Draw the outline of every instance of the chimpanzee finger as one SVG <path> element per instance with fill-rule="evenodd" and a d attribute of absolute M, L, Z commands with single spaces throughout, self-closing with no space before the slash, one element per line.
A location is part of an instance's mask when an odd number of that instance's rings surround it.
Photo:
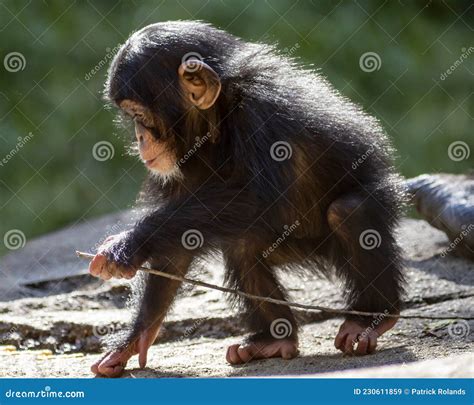
<path fill-rule="evenodd" d="M 298 349 L 296 345 L 284 345 L 281 349 L 281 357 L 286 360 L 292 359 L 298 355 Z"/>
<path fill-rule="evenodd" d="M 363 355 L 367 353 L 367 351 L 369 344 L 369 340 L 368 336 L 362 336 L 364 337 L 359 337 L 357 345 L 355 352 L 359 355 Z"/>
<path fill-rule="evenodd" d="M 139 366 L 140 368 L 144 368 L 146 365 L 147 361 L 147 357 L 148 347 L 145 343 L 140 340 L 138 345 L 139 355 Z"/>
<path fill-rule="evenodd" d="M 375 334 L 370 334 L 369 337 L 369 343 L 367 351 L 367 353 L 371 353 L 375 352 L 377 344 L 377 335 Z"/>
<path fill-rule="evenodd" d="M 102 375 L 102 374 L 99 370 L 99 366 L 106 357 L 110 354 L 106 354 L 106 355 L 92 365 L 91 368 L 92 373 L 96 374 L 97 375 Z M 115 367 L 114 369 L 110 371 L 114 374 L 118 372 L 122 372 L 119 370 L 115 370 Z M 123 366 L 118 366 L 121 367 L 123 372 Z"/>
<path fill-rule="evenodd" d="M 111 274 L 113 278 L 122 279 L 123 277 L 122 270 L 122 266 L 118 265 L 114 262 L 110 262 L 108 266 L 108 270 L 110 274 Z"/>
<path fill-rule="evenodd" d="M 99 275 L 97 276 L 106 281 L 111 279 L 112 278 L 112 274 L 109 269 L 110 264 L 107 262 L 105 262 L 101 267 Z"/>
<path fill-rule="evenodd" d="M 226 360 L 231 364 L 241 364 L 242 362 L 238 354 L 239 343 L 228 347 L 227 353 L 226 356 Z"/>
<path fill-rule="evenodd" d="M 102 358 L 98 361 L 92 365 L 91 370 L 94 374 L 110 377 L 116 377 L 120 375 L 123 371 L 124 367 L 126 363 L 130 357 L 128 354 L 121 352 L 109 352 Z"/>
<path fill-rule="evenodd" d="M 133 268 L 129 267 L 121 266 L 120 269 L 120 274 L 122 278 L 128 279 L 128 280 L 133 278 L 135 275 L 137 270 Z"/>
<path fill-rule="evenodd" d="M 249 347 L 240 345 L 237 349 L 237 354 L 241 361 L 245 363 L 250 361 L 253 357 L 253 355 L 249 349 Z"/>
<path fill-rule="evenodd" d="M 112 365 L 104 364 L 100 364 L 98 370 L 99 368 L 99 374 L 103 375 L 107 377 L 117 377 L 121 375 L 124 369 L 124 366 L 120 364 L 110 364 Z"/>
<path fill-rule="evenodd" d="M 100 374 L 108 377 L 118 377 L 122 373 L 127 362 L 131 355 L 123 352 L 112 352 L 104 359 L 102 361 L 98 366 L 98 370 Z"/>
<path fill-rule="evenodd" d="M 98 277 L 101 272 L 102 267 L 106 261 L 106 260 L 105 256 L 97 254 L 96 254 L 89 264 L 89 270 L 90 274 L 96 277 Z"/>
<path fill-rule="evenodd" d="M 90 369 L 95 374 L 99 374 L 98 367 L 101 362 L 108 354 L 107 354 L 103 356 L 98 360 L 94 363 L 92 365 Z"/>
<path fill-rule="evenodd" d="M 334 344 L 337 349 L 342 350 L 343 350 L 344 345 L 348 334 L 346 331 L 346 333 L 342 332 L 343 333 L 339 332 L 336 337 L 335 340 Z"/>
<path fill-rule="evenodd" d="M 357 342 L 358 336 L 360 334 L 356 333 L 350 333 L 352 334 L 348 334 L 344 346 L 344 353 L 349 354 L 353 354 L 354 352 L 354 346 Z"/>

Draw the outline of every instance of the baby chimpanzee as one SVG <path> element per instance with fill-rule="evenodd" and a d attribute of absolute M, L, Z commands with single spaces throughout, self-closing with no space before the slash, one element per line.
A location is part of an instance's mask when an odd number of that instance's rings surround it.
<path fill-rule="evenodd" d="M 90 264 L 90 273 L 106 280 L 112 277 L 134 278 L 137 267 L 146 262 L 160 270 L 183 276 L 198 257 L 219 251 L 223 254 L 228 285 L 248 293 L 283 300 L 287 294 L 275 275 L 276 267 L 288 272 L 303 268 L 309 271 L 327 273 L 333 270 L 344 280 L 348 309 L 395 314 L 399 312 L 402 281 L 400 253 L 393 235 L 403 197 L 398 176 L 392 165 L 392 150 L 378 122 L 339 94 L 318 74 L 298 67 L 295 62 L 268 45 L 247 42 L 202 22 L 180 21 L 152 24 L 133 34 L 121 48 L 110 67 L 106 90 L 107 98 L 134 121 L 136 140 L 141 158 L 150 173 L 140 196 L 148 207 L 147 213 L 128 231 L 107 239 Z M 94 373 L 109 376 L 119 376 L 131 356 L 138 353 L 140 366 L 145 367 L 147 351 L 157 337 L 162 322 L 180 286 L 180 282 L 141 273 L 134 287 L 132 326 L 112 339 L 108 354 L 91 367 Z M 293 358 L 298 352 L 297 326 L 294 315 L 288 306 L 240 298 L 243 320 L 252 334 L 245 342 L 229 346 L 226 361 L 237 364 L 268 357 Z M 347 316 L 336 337 L 334 346 L 346 353 L 366 354 L 374 351 L 378 336 L 394 326 L 394 318 L 378 319 Z"/>

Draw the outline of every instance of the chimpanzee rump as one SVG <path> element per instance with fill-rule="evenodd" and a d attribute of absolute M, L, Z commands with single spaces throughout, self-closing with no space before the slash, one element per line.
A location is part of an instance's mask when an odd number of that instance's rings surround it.
<path fill-rule="evenodd" d="M 152 24 L 133 34 L 121 48 L 111 65 L 105 91 L 107 99 L 135 121 L 137 148 L 150 173 L 141 193 L 141 200 L 150 210 L 130 231 L 108 238 L 89 266 L 91 273 L 102 278 L 135 276 L 137 266 L 147 261 L 155 268 L 184 276 L 195 259 L 220 250 L 224 257 L 227 283 L 241 291 L 284 300 L 287 294 L 274 273 L 277 267 L 289 272 L 303 268 L 308 271 L 328 273 L 334 270 L 345 281 L 347 308 L 362 311 L 399 313 L 403 282 L 400 253 L 393 234 L 403 199 L 399 178 L 392 164 L 392 149 L 378 122 L 335 91 L 320 74 L 305 69 L 269 45 L 247 42 L 203 22 L 180 21 Z M 139 354 L 140 365 L 145 366 L 147 350 L 157 337 L 160 326 L 180 287 L 179 282 L 142 273 L 134 286 L 134 317 L 130 329 L 112 338 L 109 354 L 92 366 L 93 372 L 109 376 L 119 376 L 131 355 Z M 228 347 L 227 359 L 232 365 L 267 357 L 293 358 L 297 353 L 297 325 L 290 307 L 238 297 L 239 304 L 251 335 L 246 342 Z M 370 318 L 347 317 L 339 332 L 334 345 L 344 352 L 362 354 L 374 352 L 378 336 L 395 325 L 393 318 L 377 322 Z M 275 330 L 282 321 L 286 328 L 283 336 Z"/>

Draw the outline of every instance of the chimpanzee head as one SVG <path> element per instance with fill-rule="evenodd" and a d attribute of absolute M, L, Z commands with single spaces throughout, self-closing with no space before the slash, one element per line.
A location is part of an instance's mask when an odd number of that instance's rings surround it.
<path fill-rule="evenodd" d="M 136 139 L 141 158 L 150 171 L 164 180 L 181 176 L 181 171 L 176 164 L 178 157 L 185 153 L 197 137 L 208 136 L 212 139 L 216 139 L 218 128 L 217 104 L 222 92 L 222 83 L 225 67 L 225 56 L 239 45 L 240 40 L 233 36 L 202 22 L 179 21 L 153 24 L 146 27 L 133 34 L 120 49 L 110 67 L 105 92 L 106 98 L 118 107 L 134 121 Z"/>

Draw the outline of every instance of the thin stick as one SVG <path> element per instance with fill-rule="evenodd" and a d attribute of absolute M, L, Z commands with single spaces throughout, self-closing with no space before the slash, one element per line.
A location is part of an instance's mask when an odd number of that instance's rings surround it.
<path fill-rule="evenodd" d="M 193 279 L 182 277 L 146 267 L 139 267 L 138 270 L 159 276 L 193 285 L 199 286 L 241 296 L 255 300 L 273 303 L 279 305 L 283 305 L 311 311 L 318 311 L 335 314 L 354 315 L 376 317 L 384 317 L 406 319 L 419 319 L 444 320 L 462 319 L 469 320 L 474 319 L 474 317 L 465 317 L 444 315 L 442 316 L 418 315 L 400 315 L 375 312 L 371 312 L 337 309 L 316 305 L 311 305 L 285 301 L 276 299 L 270 297 L 266 297 L 250 294 L 239 290 L 216 285 Z M 76 251 L 76 255 L 81 258 L 91 259 L 96 255 L 88 253 Z"/>

